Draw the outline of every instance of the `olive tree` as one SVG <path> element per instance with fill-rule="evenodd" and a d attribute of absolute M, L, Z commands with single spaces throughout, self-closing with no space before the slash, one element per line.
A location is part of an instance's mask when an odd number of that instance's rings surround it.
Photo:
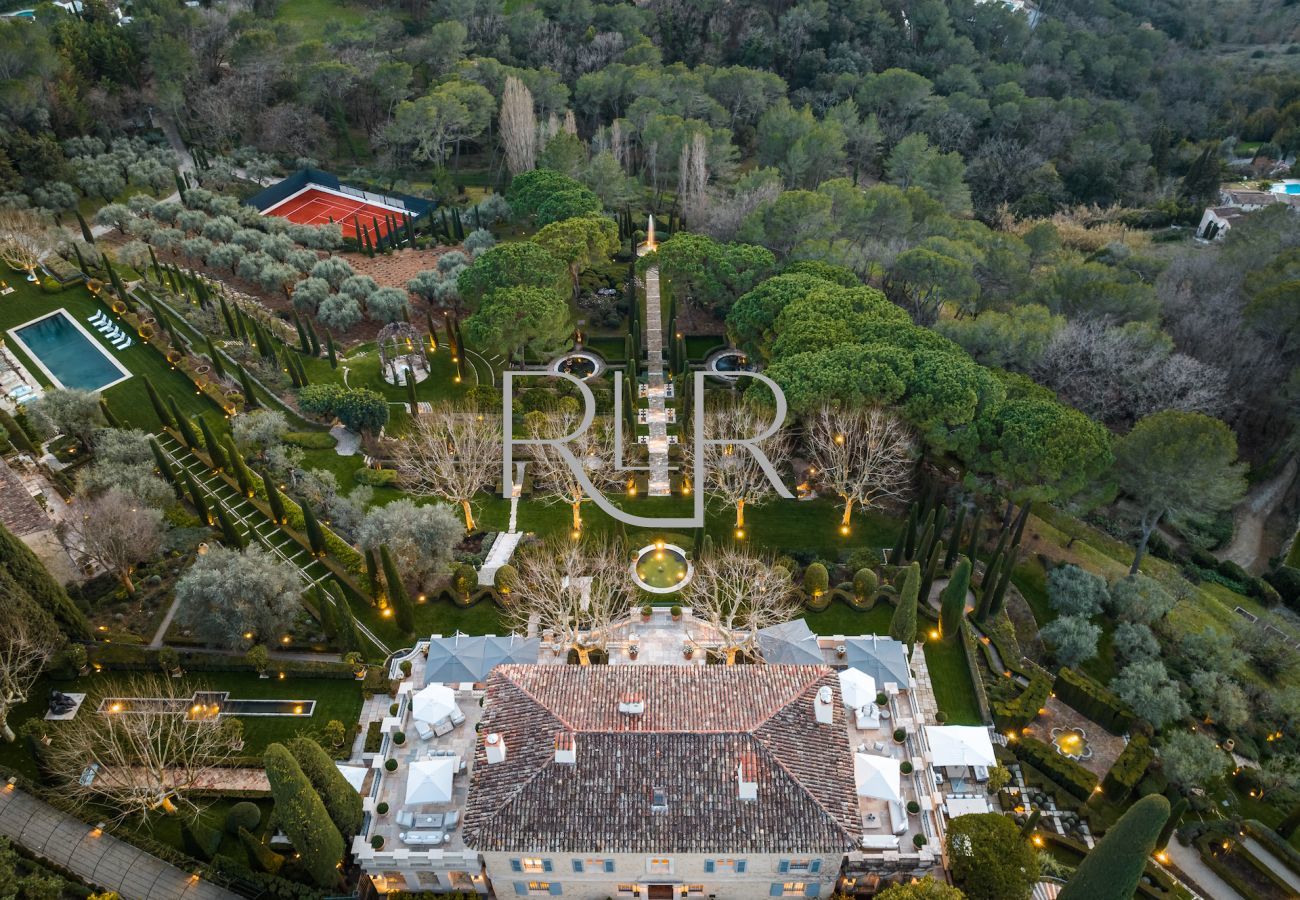
<path fill-rule="evenodd" d="M 295 568 L 253 545 L 242 551 L 214 545 L 182 575 L 176 586 L 179 621 L 193 629 L 200 638 L 211 644 L 233 648 L 244 647 L 250 640 L 273 642 L 288 630 L 300 608 L 301 585 Z"/>

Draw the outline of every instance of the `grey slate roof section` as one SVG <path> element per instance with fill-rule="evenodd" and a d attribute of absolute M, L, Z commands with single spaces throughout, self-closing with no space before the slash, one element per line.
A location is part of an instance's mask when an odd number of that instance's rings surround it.
<path fill-rule="evenodd" d="M 847 651 L 844 660 L 845 666 L 856 668 L 873 677 L 881 690 L 886 682 L 894 682 L 904 689 L 910 687 L 911 679 L 905 647 L 902 643 L 891 638 L 873 636 L 849 638 L 844 643 Z"/>
<path fill-rule="evenodd" d="M 432 638 L 425 668 L 425 683 L 483 682 L 494 667 L 504 664 L 529 664 L 537 662 L 540 642 L 537 638 L 455 635 L 447 638 Z"/>
<path fill-rule="evenodd" d="M 762 629 L 758 633 L 759 648 L 764 661 L 770 664 L 823 665 L 825 661 L 817 640 L 804 619 L 800 618 Z"/>
<path fill-rule="evenodd" d="M 488 677 L 486 707 L 477 744 L 464 826 L 465 845 L 481 851 L 702 853 L 719 852 L 840 852 L 856 847 L 857 808 L 851 755 L 836 674 L 826 666 L 538 666 L 500 666 Z M 739 800 L 737 767 L 744 757 L 758 784 L 756 801 Z M 823 685 L 832 689 L 832 723 L 816 723 L 814 697 Z M 554 762 L 555 736 L 573 733 L 577 764 Z M 482 738 L 491 732 L 503 735 L 507 759 L 488 765 Z M 641 715 L 619 713 L 619 700 L 637 694 L 645 704 Z M 652 809 L 651 793 L 660 788 L 667 794 L 667 809 Z"/>

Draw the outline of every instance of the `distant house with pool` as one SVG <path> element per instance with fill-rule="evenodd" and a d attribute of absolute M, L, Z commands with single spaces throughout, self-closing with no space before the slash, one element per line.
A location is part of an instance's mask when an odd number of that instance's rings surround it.
<path fill-rule="evenodd" d="M 1284 204 L 1295 210 L 1300 210 L 1300 179 L 1289 179 L 1272 184 L 1269 190 L 1249 188 L 1223 188 L 1220 192 L 1220 205 L 1206 208 L 1196 229 L 1196 237 L 1206 241 L 1222 239 L 1233 226 L 1249 213 L 1277 204 Z"/>

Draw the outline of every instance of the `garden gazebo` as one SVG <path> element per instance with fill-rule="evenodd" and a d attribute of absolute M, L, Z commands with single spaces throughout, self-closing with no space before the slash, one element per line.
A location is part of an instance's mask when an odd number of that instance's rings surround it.
<path fill-rule="evenodd" d="M 417 383 L 428 377 L 430 368 L 424 345 L 423 335 L 409 322 L 397 321 L 385 325 L 378 334 L 377 343 L 383 377 L 389 384 L 404 385 L 410 377 Z"/>

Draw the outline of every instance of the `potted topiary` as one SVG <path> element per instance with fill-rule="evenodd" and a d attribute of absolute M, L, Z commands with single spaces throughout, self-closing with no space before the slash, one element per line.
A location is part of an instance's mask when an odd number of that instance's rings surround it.
<path fill-rule="evenodd" d="M 395 702 L 390 704 L 389 709 L 389 716 L 396 716 L 398 712 L 399 707 L 398 703 Z"/>
<path fill-rule="evenodd" d="M 905 729 L 900 727 L 893 732 L 893 738 L 895 742 L 901 744 L 905 742 L 906 738 L 906 733 Z"/>
<path fill-rule="evenodd" d="M 678 605 L 673 605 L 670 610 L 673 621 L 680 621 L 682 614 L 682 608 Z"/>
<path fill-rule="evenodd" d="M 884 706 L 887 701 L 887 696 L 885 692 L 879 691 L 876 696 L 876 706 Z"/>
<path fill-rule="evenodd" d="M 385 816 L 389 810 L 389 805 L 387 802 L 381 801 L 376 806 L 375 810 L 378 816 Z"/>
<path fill-rule="evenodd" d="M 653 610 L 651 604 L 644 604 L 641 609 L 641 614 L 644 621 L 649 621 L 652 615 Z"/>
<path fill-rule="evenodd" d="M 683 643 L 683 654 L 686 659 L 691 659 L 693 656 L 694 647 L 692 643 L 687 641 Z"/>
<path fill-rule="evenodd" d="M 913 765 L 908 761 L 904 761 L 900 763 L 900 773 L 903 775 L 910 775 L 914 770 Z"/>
<path fill-rule="evenodd" d="M 399 667 L 404 677 L 410 677 L 412 670 L 412 664 L 410 660 L 404 660 L 400 662 Z"/>
<path fill-rule="evenodd" d="M 946 713 L 941 710 L 936 712 L 935 719 L 937 723 L 942 725 L 947 721 L 947 717 Z"/>
<path fill-rule="evenodd" d="M 914 815 L 918 814 L 920 811 L 920 806 L 915 800 L 907 802 L 907 810 L 909 814 Z"/>
<path fill-rule="evenodd" d="M 913 844 L 918 850 L 927 844 L 927 841 L 924 835 L 918 834 L 913 836 Z"/>
<path fill-rule="evenodd" d="M 404 745 L 406 738 L 404 732 L 398 731 L 393 734 L 393 742 L 398 746 Z"/>
<path fill-rule="evenodd" d="M 385 761 L 384 766 L 385 770 L 391 773 L 397 769 L 398 765 L 397 759 L 390 758 Z"/>
<path fill-rule="evenodd" d="M 639 651 L 639 647 L 635 644 L 631 644 L 628 648 L 628 654 L 631 659 L 636 659 L 638 655 Z"/>
<path fill-rule="evenodd" d="M 383 847 L 385 840 L 383 834 L 377 834 L 372 837 L 370 842 L 373 849 L 379 850 Z"/>

